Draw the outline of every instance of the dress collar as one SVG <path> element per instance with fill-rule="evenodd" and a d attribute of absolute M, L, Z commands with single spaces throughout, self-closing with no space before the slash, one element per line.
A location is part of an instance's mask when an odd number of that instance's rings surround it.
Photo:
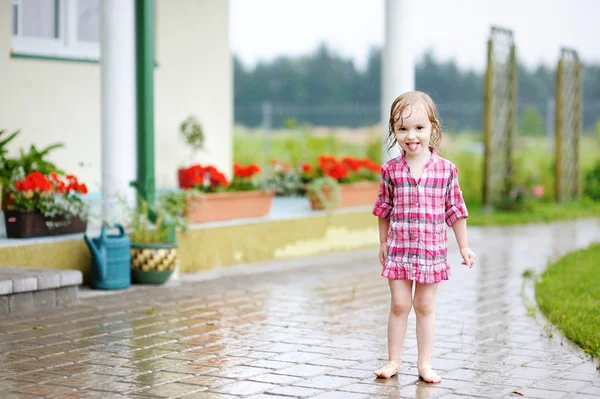
<path fill-rule="evenodd" d="M 431 153 L 430 159 L 428 160 L 423 169 L 424 172 L 437 162 L 438 158 L 436 150 L 434 148 L 430 147 Z M 404 149 L 401 153 L 400 160 L 404 167 L 406 167 L 408 171 L 410 169 L 406 159 L 406 155 Z"/>

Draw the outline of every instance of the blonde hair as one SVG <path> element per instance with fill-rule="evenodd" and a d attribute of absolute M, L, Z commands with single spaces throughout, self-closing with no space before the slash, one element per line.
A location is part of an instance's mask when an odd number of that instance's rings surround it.
<path fill-rule="evenodd" d="M 432 125 L 432 131 L 429 145 L 437 151 L 439 151 L 443 133 L 438 115 L 437 108 L 430 96 L 425 93 L 418 91 L 409 91 L 396 98 L 392 104 L 390 110 L 390 115 L 388 127 L 389 131 L 388 140 L 393 141 L 388 149 L 393 148 L 397 143 L 394 131 L 394 127 L 398 122 L 403 123 L 402 116 L 407 107 L 419 104 L 423 105 L 428 115 L 429 120 Z"/>

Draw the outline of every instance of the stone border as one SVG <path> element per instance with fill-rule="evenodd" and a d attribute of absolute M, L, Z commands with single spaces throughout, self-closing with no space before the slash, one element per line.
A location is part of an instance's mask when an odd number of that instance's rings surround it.
<path fill-rule="evenodd" d="M 63 270 L 17 267 L 0 268 L 0 315 L 15 315 L 41 309 L 49 309 L 77 302 L 78 298 L 78 287 L 82 282 L 82 273 L 77 270 Z"/>

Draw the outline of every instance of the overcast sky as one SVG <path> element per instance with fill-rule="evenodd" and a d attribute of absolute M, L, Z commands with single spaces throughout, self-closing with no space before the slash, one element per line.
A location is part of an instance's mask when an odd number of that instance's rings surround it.
<path fill-rule="evenodd" d="M 567 46 L 577 49 L 583 61 L 589 63 L 600 63 L 600 0 L 411 0 L 413 8 L 412 15 L 420 29 L 414 33 L 414 42 L 418 56 L 430 47 L 438 59 L 455 58 L 460 67 L 483 70 L 486 60 L 486 43 L 492 23 L 514 31 L 519 60 L 531 68 L 542 63 L 554 65 L 559 55 L 560 46 Z M 384 0 L 230 0 L 230 43 L 233 53 L 240 57 L 244 65 L 252 67 L 259 60 L 270 60 L 280 55 L 299 55 L 311 53 L 319 43 L 325 42 L 340 55 L 354 59 L 358 68 L 363 68 L 370 46 L 380 47 L 383 42 Z"/>

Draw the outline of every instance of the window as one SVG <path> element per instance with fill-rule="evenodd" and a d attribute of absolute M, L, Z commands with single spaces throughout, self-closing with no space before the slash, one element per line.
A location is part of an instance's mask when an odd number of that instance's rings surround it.
<path fill-rule="evenodd" d="M 78 0 L 77 19 L 77 38 L 79 41 L 95 43 L 99 42 L 100 27 L 99 26 L 100 19 L 99 10 L 99 0 Z"/>
<path fill-rule="evenodd" d="M 100 14 L 100 0 L 12 0 L 12 54 L 33 56 L 98 60 L 100 51 L 99 41 L 100 31 L 99 22 Z"/>

